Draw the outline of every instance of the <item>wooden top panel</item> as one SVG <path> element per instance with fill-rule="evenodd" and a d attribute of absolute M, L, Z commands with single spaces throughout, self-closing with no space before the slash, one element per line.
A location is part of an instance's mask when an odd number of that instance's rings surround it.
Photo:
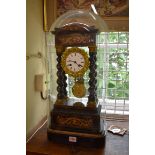
<path fill-rule="evenodd" d="M 56 30 L 51 32 L 56 35 L 65 34 L 79 33 L 83 33 L 81 34 L 86 33 L 96 33 L 99 31 L 93 26 L 88 26 L 84 24 L 80 24 L 78 23 L 74 24 L 76 23 L 71 24 L 73 23 L 66 25 L 60 28 L 56 28 L 54 29 Z"/>

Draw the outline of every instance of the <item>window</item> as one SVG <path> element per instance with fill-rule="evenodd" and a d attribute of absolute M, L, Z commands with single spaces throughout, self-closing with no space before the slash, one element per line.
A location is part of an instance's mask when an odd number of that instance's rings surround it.
<path fill-rule="evenodd" d="M 128 47 L 129 43 L 129 33 L 127 32 L 111 32 L 107 33 L 103 33 L 98 36 L 99 49 L 98 56 L 99 62 L 98 67 L 99 75 L 100 75 L 103 69 L 104 75 L 104 79 L 105 77 L 106 84 L 101 86 L 99 84 L 99 89 L 103 88 L 105 91 L 105 103 L 102 102 L 102 99 L 100 104 L 102 104 L 106 110 L 107 113 L 126 114 L 128 114 L 129 110 L 129 51 Z M 99 82 L 101 80 L 102 80 L 99 76 Z M 101 67 L 103 63 L 104 67 Z M 102 50 L 104 47 L 105 51 Z M 103 55 L 103 59 L 101 55 Z"/>
<path fill-rule="evenodd" d="M 98 46 L 97 55 L 97 87 L 97 93 L 99 101 L 99 104 L 101 104 L 103 108 L 102 107 L 103 112 L 106 108 L 106 113 L 124 114 L 128 114 L 129 108 L 129 52 L 128 48 L 129 40 L 129 33 L 127 32 L 108 32 L 110 33 L 105 32 L 107 33 L 102 33 L 97 36 L 97 48 Z M 68 93 L 70 97 L 75 98 L 73 94 L 72 93 L 72 88 L 74 84 L 74 80 L 72 77 L 68 77 L 68 81 L 69 85 L 68 89 Z M 86 89 L 87 88 L 89 88 L 89 83 L 88 85 L 89 77 L 89 69 L 84 76 Z M 87 98 L 83 98 L 85 99 L 79 99 L 80 101 L 85 103 L 87 102 Z M 84 46 L 84 48 L 88 53 L 88 48 Z M 87 91 L 86 97 L 88 96 L 88 92 Z"/>

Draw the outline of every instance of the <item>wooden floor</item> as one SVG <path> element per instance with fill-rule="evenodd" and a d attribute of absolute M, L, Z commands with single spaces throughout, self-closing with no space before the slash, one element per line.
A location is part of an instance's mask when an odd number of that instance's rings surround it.
<path fill-rule="evenodd" d="M 112 133 L 108 132 L 107 131 L 105 148 L 86 148 L 84 147 L 61 144 L 54 143 L 54 142 L 49 141 L 48 142 L 46 129 L 47 129 L 46 125 L 44 125 L 35 135 L 26 145 L 26 151 L 27 149 L 26 155 L 128 155 L 129 153 L 129 132 L 127 132 L 124 136 L 114 135 Z M 108 126 L 113 125 L 118 125 L 121 127 L 129 129 L 128 128 L 128 122 L 121 122 L 107 121 L 107 124 Z"/>

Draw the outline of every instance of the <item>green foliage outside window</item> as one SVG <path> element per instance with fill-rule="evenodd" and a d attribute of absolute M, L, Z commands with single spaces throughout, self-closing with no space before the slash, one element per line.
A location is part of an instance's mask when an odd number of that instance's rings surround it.
<path fill-rule="evenodd" d="M 128 100 L 129 98 L 129 52 L 127 47 L 128 41 L 128 33 L 122 32 L 109 32 L 109 33 L 105 35 L 104 33 L 99 35 L 97 38 L 97 43 L 99 44 L 97 52 L 97 60 L 96 65 L 97 63 L 97 84 L 98 98 L 102 98 L 104 94 L 108 99 L 116 99 L 120 100 L 123 99 Z M 88 80 L 89 82 L 89 69 L 85 74 L 84 76 L 86 89 L 90 88 L 89 87 Z M 70 87 L 69 88 L 69 92 L 70 96 L 73 96 L 72 91 L 71 89 L 74 84 L 74 80 L 73 78 L 69 78 Z M 108 63 L 107 73 L 107 83 L 105 84 L 104 74 L 105 68 L 105 60 L 107 64 Z M 108 51 L 102 46 L 99 45 L 103 45 L 106 41 L 108 45 Z M 108 57 L 108 62 L 106 61 L 105 56 L 105 52 L 106 54 L 107 59 Z M 87 52 L 88 52 L 88 48 L 84 48 Z M 104 92 L 104 88 L 106 91 L 105 95 Z M 88 92 L 87 90 L 87 94 L 88 96 Z"/>
<path fill-rule="evenodd" d="M 100 40 L 105 41 L 107 38 L 108 46 L 108 51 L 107 56 L 109 61 L 108 66 L 108 70 L 107 68 L 108 74 L 106 89 L 106 98 L 113 99 L 128 99 L 129 97 L 129 56 L 129 52 L 127 47 L 128 41 L 128 33 L 120 32 L 109 32 L 107 36 L 101 34 L 99 37 Z M 100 60 L 98 63 L 98 69 L 101 70 L 102 70 L 103 64 L 103 52 L 104 52 L 102 48 L 99 48 L 98 53 L 98 60 Z M 98 86 L 99 90 L 101 86 L 101 81 L 100 84 Z M 127 45 L 124 47 L 122 46 Z"/>

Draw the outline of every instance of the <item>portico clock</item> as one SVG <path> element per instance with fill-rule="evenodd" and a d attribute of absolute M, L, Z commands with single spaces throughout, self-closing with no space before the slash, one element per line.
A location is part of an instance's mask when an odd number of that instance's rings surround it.
<path fill-rule="evenodd" d="M 54 141 L 61 142 L 65 142 L 66 144 L 70 144 L 74 141 L 70 141 L 70 137 L 77 140 L 73 143 L 90 146 L 103 146 L 105 141 L 105 135 L 106 133 L 104 128 L 105 126 L 103 121 L 100 116 L 102 106 L 101 105 L 98 98 L 98 92 L 101 91 L 97 89 L 97 52 L 101 52 L 97 50 L 97 36 L 100 32 L 104 32 L 101 26 L 105 24 L 94 14 L 91 16 L 92 13 L 86 12 L 81 11 L 75 11 L 74 14 L 67 14 L 57 19 L 51 31 L 54 36 L 51 37 L 51 42 L 49 42 L 49 50 L 56 60 L 56 64 L 53 62 L 52 70 L 54 74 L 55 72 L 54 64 L 56 68 L 56 77 L 54 80 L 55 75 L 52 74 L 51 86 L 53 94 L 52 98 L 55 99 L 51 101 L 52 107 L 50 113 L 49 125 L 48 132 L 48 138 Z M 55 44 L 56 55 L 50 51 L 52 51 L 53 43 Z M 56 83 L 56 89 L 54 88 Z"/>

